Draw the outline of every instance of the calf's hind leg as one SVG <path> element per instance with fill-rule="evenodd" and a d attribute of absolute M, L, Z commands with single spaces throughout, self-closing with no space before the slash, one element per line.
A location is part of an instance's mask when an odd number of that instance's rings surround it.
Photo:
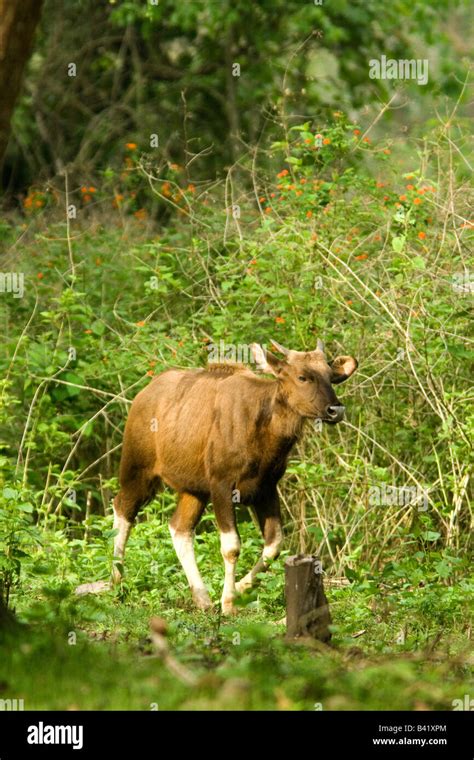
<path fill-rule="evenodd" d="M 114 542 L 114 560 L 112 574 L 112 581 L 115 585 L 121 581 L 123 574 L 123 564 L 126 544 L 139 509 L 152 499 L 161 480 L 155 476 L 149 476 L 141 469 L 134 477 L 129 477 L 121 481 L 121 488 L 114 500 L 114 528 L 117 532 Z"/>
<path fill-rule="evenodd" d="M 184 491 L 179 495 L 177 508 L 170 522 L 169 527 L 176 553 L 184 571 L 190 587 L 195 605 L 202 610 L 206 610 L 212 607 L 212 603 L 196 563 L 193 544 L 194 532 L 205 507 L 205 500 Z"/>

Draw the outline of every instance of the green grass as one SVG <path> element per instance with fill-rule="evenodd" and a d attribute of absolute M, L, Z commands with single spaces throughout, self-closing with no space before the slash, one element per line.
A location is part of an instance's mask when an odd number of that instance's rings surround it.
<path fill-rule="evenodd" d="M 163 710 L 236 709 L 257 710 L 452 709 L 452 701 L 471 691 L 467 610 L 468 584 L 457 586 L 435 584 L 414 588 L 380 582 L 335 587 L 328 581 L 327 592 L 333 618 L 333 638 L 330 647 L 315 643 L 289 643 L 284 639 L 283 568 L 279 559 L 254 591 L 244 597 L 238 615 L 228 620 L 217 612 L 206 614 L 193 609 L 186 583 L 174 559 L 167 579 L 154 572 L 135 583 L 144 537 L 158 527 L 153 521 L 139 524 L 134 546 L 131 539 L 127 558 L 129 571 L 123 589 L 95 596 L 74 597 L 72 580 L 79 576 L 58 577 L 56 586 L 43 586 L 40 579 L 25 582 L 24 593 L 14 595 L 18 616 L 25 626 L 15 640 L 6 643 L 0 665 L 1 698 L 24 698 L 26 709 L 108 709 Z M 155 654 L 149 635 L 149 619 L 158 614 L 168 623 L 168 640 L 171 653 L 197 677 L 197 685 L 182 684 Z M 222 576 L 215 535 L 206 531 L 198 545 L 202 568 L 213 569 L 210 585 L 217 599 Z M 240 526 L 245 545 L 254 527 L 244 523 Z"/>

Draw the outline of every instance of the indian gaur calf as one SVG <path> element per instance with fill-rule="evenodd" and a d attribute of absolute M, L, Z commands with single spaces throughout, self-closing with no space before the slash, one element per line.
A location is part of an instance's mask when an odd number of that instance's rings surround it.
<path fill-rule="evenodd" d="M 208 365 L 207 369 L 167 370 L 156 377 L 133 401 L 125 430 L 120 471 L 120 490 L 114 500 L 115 536 L 113 582 L 119 582 L 122 574 L 125 545 L 138 510 L 153 497 L 160 484 L 165 483 L 178 492 L 177 508 L 170 522 L 173 544 L 186 576 L 196 605 L 203 610 L 211 607 L 211 601 L 195 560 L 193 545 L 194 532 L 208 501 L 212 502 L 218 527 L 225 572 L 222 605 L 224 614 L 232 613 L 234 596 L 252 585 L 255 578 L 278 555 L 282 537 L 279 501 L 277 486 L 286 469 L 289 453 L 301 435 L 305 419 L 319 419 L 333 425 L 343 419 L 344 407 L 337 398 L 332 386 L 346 380 L 357 369 L 357 361 L 351 356 L 341 356 L 328 363 L 320 340 L 316 350 L 305 352 L 289 350 L 273 341 L 273 345 L 284 357 L 278 358 L 257 344 L 252 344 L 251 349 L 258 368 L 274 378 L 258 376 L 242 365 L 230 364 Z M 240 548 L 235 512 L 235 503 L 252 505 L 263 535 L 263 554 L 255 566 L 239 583 L 235 584 L 235 571 Z"/>

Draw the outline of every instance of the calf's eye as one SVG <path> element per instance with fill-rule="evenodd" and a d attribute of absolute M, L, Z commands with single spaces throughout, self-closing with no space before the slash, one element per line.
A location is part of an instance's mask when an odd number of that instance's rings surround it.
<path fill-rule="evenodd" d="M 302 382 L 306 382 L 307 380 L 308 379 L 304 376 L 300 376 L 299 375 L 298 380 Z"/>

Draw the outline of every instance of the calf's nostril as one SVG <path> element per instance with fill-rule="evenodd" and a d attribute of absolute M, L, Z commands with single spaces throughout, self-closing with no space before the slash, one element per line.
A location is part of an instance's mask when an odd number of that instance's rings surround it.
<path fill-rule="evenodd" d="M 329 418 L 335 420 L 341 420 L 344 415 L 345 407 L 342 405 L 329 405 L 326 411 Z"/>

